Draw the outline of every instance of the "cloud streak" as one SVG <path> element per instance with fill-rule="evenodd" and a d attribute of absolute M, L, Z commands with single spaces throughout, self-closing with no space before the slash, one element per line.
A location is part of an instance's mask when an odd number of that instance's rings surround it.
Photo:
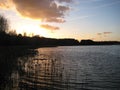
<path fill-rule="evenodd" d="M 97 33 L 97 35 L 108 35 L 114 33 L 112 32 L 105 32 L 101 33 Z"/>
<path fill-rule="evenodd" d="M 53 26 L 46 24 L 42 24 L 44 25 L 39 25 L 43 28 L 44 28 L 48 30 L 59 30 L 59 27 Z"/>
<path fill-rule="evenodd" d="M 97 33 L 98 36 L 99 34 L 99 36 L 103 34 L 101 33 Z"/>
<path fill-rule="evenodd" d="M 112 34 L 112 32 L 103 32 L 103 34 L 108 35 L 108 34 Z"/>
<path fill-rule="evenodd" d="M 98 33 L 96 34 L 102 38 L 103 37 L 107 37 L 114 32 L 101 32 L 103 33 Z"/>

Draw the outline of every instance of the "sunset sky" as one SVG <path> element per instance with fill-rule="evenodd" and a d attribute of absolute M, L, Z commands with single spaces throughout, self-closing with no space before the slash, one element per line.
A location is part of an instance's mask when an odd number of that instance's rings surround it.
<path fill-rule="evenodd" d="M 21 33 L 22 35 L 25 31 L 29 36 L 33 33 L 34 35 L 38 35 L 46 37 L 55 38 L 74 38 L 79 40 L 84 39 L 91 39 L 97 41 L 115 40 L 120 41 L 120 0 L 0 0 L 0 14 L 7 18 L 10 24 L 10 29 L 12 30 L 16 30 L 17 33 Z"/>

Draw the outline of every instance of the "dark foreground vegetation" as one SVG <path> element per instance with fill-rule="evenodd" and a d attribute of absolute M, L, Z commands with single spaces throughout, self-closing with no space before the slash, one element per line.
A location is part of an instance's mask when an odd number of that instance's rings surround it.
<path fill-rule="evenodd" d="M 22 57 L 32 57 L 37 54 L 37 51 L 33 49 L 29 49 L 26 47 L 15 46 L 12 46 L 8 47 L 0 47 L 0 90 L 10 90 L 12 89 L 7 89 L 7 87 L 11 86 L 13 82 L 12 83 L 11 75 L 12 73 L 18 71 L 18 69 L 19 69 L 19 72 L 22 73 L 20 69 L 18 68 L 18 64 L 19 64 L 18 59 Z"/>

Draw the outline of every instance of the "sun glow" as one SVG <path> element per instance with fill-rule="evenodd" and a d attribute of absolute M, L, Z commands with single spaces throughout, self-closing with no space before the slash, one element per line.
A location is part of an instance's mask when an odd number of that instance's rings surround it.
<path fill-rule="evenodd" d="M 49 32 L 48 34 L 47 30 L 44 29 L 37 25 L 24 25 L 20 27 L 17 27 L 17 31 L 16 29 L 17 34 L 22 34 L 23 36 L 25 32 L 26 34 L 26 36 L 33 36 L 33 35 L 46 36 L 44 37 L 48 36 Z"/>

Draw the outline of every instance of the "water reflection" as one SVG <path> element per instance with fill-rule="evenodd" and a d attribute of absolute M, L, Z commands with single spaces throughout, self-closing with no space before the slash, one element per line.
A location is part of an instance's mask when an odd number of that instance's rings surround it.
<path fill-rule="evenodd" d="M 63 79 L 62 81 L 63 77 L 62 79 L 63 73 L 62 74 L 63 69 L 62 71 L 63 67 L 62 69 L 61 65 L 62 67 L 61 60 L 57 60 L 44 55 L 38 55 L 38 58 L 37 56 L 34 58 L 29 59 L 27 62 L 25 62 L 24 66 L 21 66 L 24 73 L 24 75 L 21 75 L 19 83 L 20 88 L 23 90 L 41 90 L 39 89 L 44 90 L 63 90 L 64 86 Z"/>
<path fill-rule="evenodd" d="M 6 61 L 4 62 L 0 61 L 0 69 L 2 73 L 2 75 L 0 72 L 0 90 L 119 90 L 120 88 L 119 84 L 120 82 L 120 65 L 119 56 L 120 48 L 117 47 L 116 50 L 114 47 L 113 49 L 108 47 L 84 47 L 80 46 L 82 47 L 73 47 L 43 48 L 37 49 L 37 53 L 33 54 L 33 50 L 31 54 L 25 54 L 21 56 L 13 56 L 13 52 L 11 56 L 9 54 L 10 53 L 1 53 L 0 55 L 0 59 L 2 59 Z M 112 53 L 109 51 L 113 50 Z M 9 57 L 4 56 L 8 55 Z M 109 48 L 107 49 L 104 48 Z"/>

